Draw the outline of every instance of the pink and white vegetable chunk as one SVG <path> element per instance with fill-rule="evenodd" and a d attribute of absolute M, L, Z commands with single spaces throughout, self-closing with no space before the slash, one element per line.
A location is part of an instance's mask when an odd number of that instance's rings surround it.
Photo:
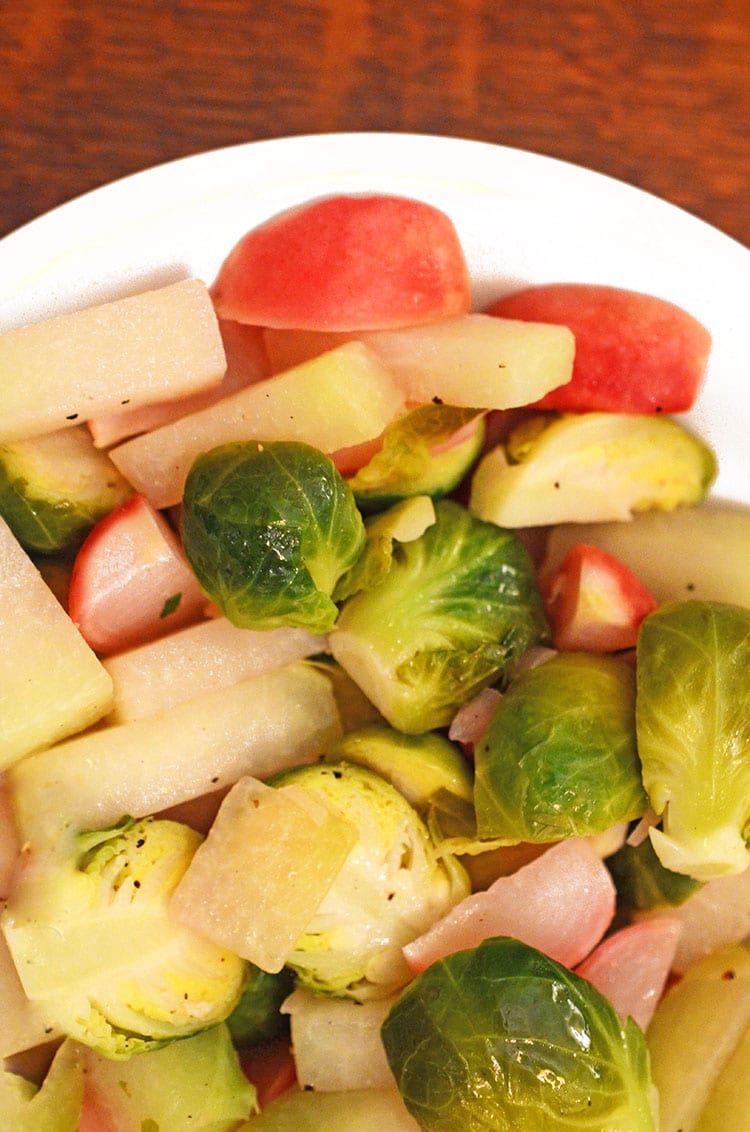
<path fill-rule="evenodd" d="M 599 942 L 611 923 L 615 909 L 615 889 L 608 869 L 586 839 L 570 839 L 553 845 L 539 857 L 509 876 L 499 878 L 485 891 L 478 892 L 464 899 L 420 937 L 403 948 L 404 954 L 412 970 L 418 972 L 440 959 L 457 951 L 475 947 L 486 938 L 502 935 L 512 936 L 540 950 L 557 961 L 569 967 L 577 965 Z"/>
<path fill-rule="evenodd" d="M 631 1016 L 642 1029 L 646 1030 L 665 987 L 674 959 L 681 929 L 679 920 L 665 915 L 630 925 L 614 933 L 597 946 L 576 969 L 576 973 L 590 981 L 615 1007 L 622 1019 Z"/>
<path fill-rule="evenodd" d="M 86 538 L 75 560 L 69 589 L 69 613 L 90 647 L 102 654 L 117 652 L 156 638 L 200 619 L 208 602 L 186 560 L 178 539 L 162 514 L 153 508 L 143 496 L 135 495 L 98 523 Z"/>

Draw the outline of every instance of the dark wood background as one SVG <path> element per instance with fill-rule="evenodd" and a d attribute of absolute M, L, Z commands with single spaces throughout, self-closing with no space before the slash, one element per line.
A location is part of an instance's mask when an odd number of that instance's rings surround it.
<path fill-rule="evenodd" d="M 283 0 L 259 3 L 229 0 L 0 0 L 0 235 L 72 196 L 147 166 L 209 148 L 273 136 L 346 130 L 419 131 L 494 141 L 563 158 L 628 181 L 680 205 L 750 246 L 750 3 L 746 0 Z"/>

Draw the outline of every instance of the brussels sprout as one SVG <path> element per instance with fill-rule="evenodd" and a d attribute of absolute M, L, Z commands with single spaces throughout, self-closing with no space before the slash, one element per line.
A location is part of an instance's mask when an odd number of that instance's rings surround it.
<path fill-rule="evenodd" d="M 55 1028 L 112 1059 L 122 1059 L 214 1025 L 227 1017 L 240 997 L 246 970 L 244 961 L 181 924 L 169 914 L 169 900 L 201 841 L 200 835 L 181 823 L 147 818 L 137 822 L 128 819 L 112 829 L 77 835 L 72 845 L 38 855 L 19 878 L 3 915 L 3 931 L 24 988 L 31 1001 L 41 1001 Z"/>
<path fill-rule="evenodd" d="M 635 674 L 624 659 L 583 653 L 561 653 L 519 674 L 499 701 L 485 734 L 475 750 L 475 804 L 479 836 L 542 842 L 599 833 L 622 821 L 640 816 L 647 807 L 635 742 Z"/>
<path fill-rule="evenodd" d="M 294 988 L 294 977 L 287 968 L 277 973 L 268 973 L 251 964 L 241 998 L 227 1020 L 227 1026 L 235 1044 L 242 1047 L 251 1046 L 274 1038 L 288 1030 L 288 1021 L 280 1012 L 281 1005 Z"/>
<path fill-rule="evenodd" d="M 423 494 L 435 497 L 445 495 L 459 484 L 481 450 L 485 432 L 484 420 L 480 410 L 435 404 L 425 404 L 398 418 L 385 430 L 382 449 L 348 481 L 360 509 L 366 512 L 386 508 L 401 499 Z M 446 443 L 457 436 L 455 443 Z"/>
<path fill-rule="evenodd" d="M 394 728 L 409 733 L 431 730 L 447 725 L 459 706 L 491 682 L 504 680 L 525 650 L 546 638 L 547 627 L 532 564 L 524 546 L 513 533 L 474 518 L 462 506 L 444 499 L 435 504 L 436 520 L 419 539 L 394 545 L 390 571 L 371 587 L 360 590 L 345 602 L 330 641 L 331 652 Z"/>
<path fill-rule="evenodd" d="M 351 491 L 328 457 L 309 445 L 293 442 L 258 443 L 253 441 L 220 445 L 197 458 L 186 480 L 183 504 L 182 535 L 186 555 L 203 589 L 236 626 L 263 630 L 289 624 L 318 634 L 331 630 L 338 610 L 330 596 L 340 576 L 354 564 L 365 543 L 364 525 Z"/>
<path fill-rule="evenodd" d="M 300 767 L 274 778 L 275 785 L 292 783 L 324 799 L 357 827 L 358 839 L 316 913 L 286 959 L 287 965 L 295 971 L 300 984 L 314 991 L 359 1000 L 387 997 L 410 976 L 400 949 L 469 893 L 468 879 L 462 867 L 452 859 L 440 860 L 425 824 L 399 791 L 371 770 L 345 762 Z"/>
<path fill-rule="evenodd" d="M 424 1132 L 480 1132 L 511 1128 L 518 1132 L 571 1132 L 595 1129 L 611 1132 L 656 1132 L 645 1037 L 631 1018 L 623 1024 L 611 1004 L 588 982 L 526 944 L 504 937 L 489 938 L 476 949 L 458 952 L 430 966 L 403 991 L 381 1029 L 386 1054 L 406 1105 Z"/>
<path fill-rule="evenodd" d="M 743 871 L 750 863 L 750 679 L 750 609 L 728 603 L 704 601 L 666 603 L 642 622 L 637 649 L 637 736 L 645 786 L 655 812 L 662 816 L 662 829 L 652 829 L 649 834 L 663 866 L 702 880 Z"/>
<path fill-rule="evenodd" d="M 700 886 L 701 882 L 665 868 L 657 857 L 650 840 L 646 839 L 636 846 L 625 844 L 607 859 L 606 863 L 616 885 L 619 906 L 629 913 L 679 906 Z"/>
<path fill-rule="evenodd" d="M 131 495 L 134 491 L 105 453 L 96 449 L 85 425 L 0 446 L 0 512 L 20 543 L 31 552 L 54 554 L 76 550 L 95 523 Z"/>
<path fill-rule="evenodd" d="M 594 412 L 558 415 L 542 414 L 526 418 L 511 434 L 505 446 L 498 446 L 484 457 L 473 475 L 469 508 L 480 517 L 512 528 L 570 522 L 592 522 L 629 519 L 632 513 L 656 507 L 666 510 L 702 499 L 716 476 L 717 464 L 713 451 L 674 420 L 664 417 L 622 413 Z"/>

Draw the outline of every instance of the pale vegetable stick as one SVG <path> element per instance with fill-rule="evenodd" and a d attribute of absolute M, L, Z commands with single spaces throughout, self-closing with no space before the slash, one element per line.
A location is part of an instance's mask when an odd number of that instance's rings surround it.
<path fill-rule="evenodd" d="M 404 408 L 403 393 L 382 363 L 360 343 L 350 343 L 311 361 L 241 391 L 203 410 L 113 448 L 110 457 L 127 479 L 159 509 L 177 504 L 181 499 L 185 481 L 193 461 L 201 453 L 223 443 L 245 440 L 306 442 L 328 453 L 377 437 Z"/>
<path fill-rule="evenodd" d="M 0 519 L 0 731 L 0 768 L 8 766 L 29 752 L 66 738 L 100 719 L 111 708 L 112 680 L 4 522 Z"/>
<path fill-rule="evenodd" d="M 437 398 L 445 404 L 477 408 L 504 409 L 532 404 L 550 390 L 571 380 L 575 346 L 574 337 L 568 327 L 498 318 L 481 314 L 470 314 L 462 317 L 398 330 L 374 331 L 355 334 L 265 330 L 266 343 L 272 368 L 287 367 L 353 338 L 359 339 L 387 365 L 401 385 L 407 401 L 425 403 Z"/>
<path fill-rule="evenodd" d="M 137 818 L 223 788 L 247 774 L 262 778 L 287 766 L 312 760 L 340 733 L 340 720 L 328 679 L 303 661 L 213 692 L 149 718 L 91 732 L 21 761 L 10 773 L 9 784 L 21 835 L 31 844 L 48 845 L 69 829 L 105 828 L 126 815 Z"/>
<path fill-rule="evenodd" d="M 189 627 L 143 645 L 106 658 L 103 663 L 114 682 L 114 706 L 106 721 L 110 724 L 119 724 L 145 717 L 214 689 L 230 686 L 250 677 L 324 650 L 327 640 L 301 629 L 284 627 L 268 631 L 256 631 L 236 627 L 225 618 L 219 617 Z"/>
<path fill-rule="evenodd" d="M 193 279 L 15 329 L 0 336 L 0 442 L 26 438 L 80 423 L 95 416 L 167 398 L 176 398 L 219 383 L 227 367 L 218 324 L 205 283 Z"/>

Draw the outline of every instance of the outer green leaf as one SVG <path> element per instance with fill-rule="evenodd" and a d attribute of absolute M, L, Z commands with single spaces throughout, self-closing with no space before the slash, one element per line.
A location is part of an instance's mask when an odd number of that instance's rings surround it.
<path fill-rule="evenodd" d="M 479 836 L 543 842 L 598 833 L 621 821 L 640 816 L 647 806 L 636 748 L 634 711 L 635 679 L 632 667 L 623 660 L 583 653 L 560 654 L 518 675 L 500 700 L 492 720 L 475 753 L 475 804 Z"/>
<path fill-rule="evenodd" d="M 664 604 L 643 622 L 637 650 L 637 732 L 644 782 L 656 814 L 663 814 L 662 830 L 651 830 L 651 838 L 662 865 L 701 880 L 743 871 L 750 863 L 747 841 L 750 836 L 750 609 L 722 602 L 691 601 Z"/>
<path fill-rule="evenodd" d="M 631 1018 L 623 1025 L 611 1004 L 587 982 L 524 943 L 504 937 L 489 939 L 474 950 L 458 952 L 428 968 L 405 989 L 381 1028 L 386 1054 L 407 1107 L 425 1132 L 648 1132 L 654 1132 L 647 1050 L 643 1035 Z"/>
<path fill-rule="evenodd" d="M 330 642 L 333 655 L 396 730 L 412 733 L 446 726 L 459 706 L 486 685 L 505 678 L 522 654 L 546 635 L 547 627 L 533 568 L 523 544 L 513 533 L 477 519 L 456 503 L 442 499 L 435 506 L 436 522 L 415 540 L 394 545 L 391 569 L 376 584 L 346 600 Z"/>
<path fill-rule="evenodd" d="M 235 625 L 263 630 L 289 624 L 318 633 L 332 629 L 338 609 L 330 596 L 340 576 L 354 564 L 364 545 L 364 525 L 350 490 L 329 458 L 309 445 L 290 442 L 223 444 L 197 458 L 188 476 L 184 492 L 182 533 L 186 554 L 202 587 Z"/>

